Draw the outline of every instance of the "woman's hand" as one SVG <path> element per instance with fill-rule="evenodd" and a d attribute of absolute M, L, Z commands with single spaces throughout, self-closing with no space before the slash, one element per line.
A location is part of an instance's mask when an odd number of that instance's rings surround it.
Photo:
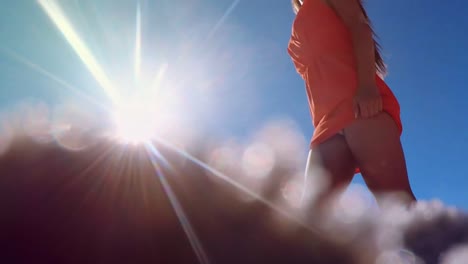
<path fill-rule="evenodd" d="M 381 96 L 379 90 L 377 86 L 371 85 L 373 86 L 362 86 L 358 89 L 356 94 L 354 98 L 354 112 L 356 118 L 369 118 L 375 116 L 383 110 L 383 105 Z"/>

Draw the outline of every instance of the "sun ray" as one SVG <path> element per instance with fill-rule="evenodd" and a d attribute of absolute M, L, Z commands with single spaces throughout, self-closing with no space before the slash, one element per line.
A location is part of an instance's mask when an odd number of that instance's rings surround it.
<path fill-rule="evenodd" d="M 137 4 L 136 23 L 136 29 L 135 50 L 135 76 L 137 84 L 139 82 L 141 67 L 141 8 L 140 3 Z"/>
<path fill-rule="evenodd" d="M 161 82 L 162 82 L 166 72 L 168 68 L 168 64 L 167 63 L 163 63 L 165 64 L 162 64 L 152 82 L 150 88 L 149 94 L 150 98 L 155 101 L 155 103 L 156 105 L 160 99 L 161 101 L 161 97 L 159 96 L 161 91 Z"/>
<path fill-rule="evenodd" d="M 38 0 L 38 2 L 48 16 L 60 31 L 71 46 L 88 69 L 96 80 L 104 90 L 108 96 L 109 96 L 113 103 L 118 104 L 120 101 L 120 96 L 110 80 L 90 50 L 75 30 L 57 3 L 53 0 Z"/>
<path fill-rule="evenodd" d="M 211 38 L 219 29 L 224 23 L 229 16 L 235 9 L 240 2 L 240 0 L 234 0 L 228 8 L 223 15 L 218 21 L 209 33 L 207 37 L 207 39 L 211 39 Z"/>
<path fill-rule="evenodd" d="M 98 169 L 102 164 L 106 164 L 105 168 L 102 169 L 105 171 L 112 169 L 109 163 L 105 163 L 105 161 L 109 156 L 113 154 L 117 146 L 111 146 L 106 148 L 99 154 L 95 158 L 95 159 L 79 172 L 76 177 L 71 177 L 72 180 L 67 182 L 66 185 L 61 188 L 61 192 L 64 193 L 70 191 L 74 186 L 79 184 L 80 182 L 84 180 L 87 175 L 92 171 Z M 99 193 L 99 188 L 106 185 L 105 178 L 99 177 L 94 180 L 96 180 L 95 184 L 92 184 L 93 188 L 88 189 L 82 196 L 81 205 L 83 205 L 90 201 L 96 198 L 92 197 L 93 193 Z M 107 175 L 104 172 L 103 175 Z"/>
<path fill-rule="evenodd" d="M 144 143 L 147 149 L 161 161 L 165 164 L 163 164 L 167 169 L 168 167 L 171 171 L 175 171 L 173 167 L 167 160 L 160 152 L 151 142 L 148 141 Z"/>
<path fill-rule="evenodd" d="M 65 81 L 61 79 L 52 73 L 46 70 L 42 67 L 34 63 L 22 56 L 10 50 L 5 49 L 0 47 L 0 51 L 4 53 L 19 63 L 20 63 L 34 71 L 55 82 L 61 85 L 68 90 L 78 96 L 81 97 L 87 101 L 92 103 L 102 109 L 106 109 L 104 105 L 95 98 L 90 96 L 71 85 Z"/>
<path fill-rule="evenodd" d="M 237 182 L 230 177 L 217 170 L 186 152 L 178 149 L 178 148 L 167 142 L 158 138 L 155 138 L 156 141 L 191 161 L 209 172 L 213 175 L 226 182 L 234 187 L 250 196 L 256 200 L 259 201 L 273 210 L 312 232 L 313 232 L 317 235 L 321 235 L 319 230 L 305 223 L 300 219 L 271 202 L 265 199 L 248 188 Z"/>
<path fill-rule="evenodd" d="M 195 253 L 200 263 L 206 264 L 210 263 L 209 259 L 204 250 L 202 245 L 195 232 L 180 203 L 168 182 L 162 170 L 160 169 L 159 164 L 157 159 L 159 156 L 156 152 L 155 154 L 151 148 L 147 148 L 148 153 L 155 169 L 162 186 L 179 220 L 181 225 L 184 230 Z"/>

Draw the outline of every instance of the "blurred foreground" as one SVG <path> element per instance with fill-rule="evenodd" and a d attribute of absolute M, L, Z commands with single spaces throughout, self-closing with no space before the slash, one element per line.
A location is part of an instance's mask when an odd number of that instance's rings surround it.
<path fill-rule="evenodd" d="M 220 146 L 207 140 L 198 140 L 180 152 L 158 141 L 151 146 L 118 144 L 111 138 L 93 136 L 68 128 L 69 136 L 51 137 L 40 129 L 44 125 L 34 117 L 25 130 L 18 129 L 13 125 L 0 125 L 0 254 L 2 263 L 278 263 L 392 263 L 436 263 L 453 264 L 468 263 L 468 220 L 467 216 L 438 202 L 420 203 L 409 212 L 393 206 L 380 211 L 369 201 L 354 193 L 339 201 L 324 226 L 308 226 L 297 219 L 303 209 L 298 203 L 302 190 L 300 176 L 303 171 L 300 154 L 303 141 L 287 123 L 272 124 L 257 133 L 247 147 L 231 142 Z M 195 161 L 183 152 L 190 153 L 201 162 Z M 33 134 L 24 131 L 40 131 Z"/>

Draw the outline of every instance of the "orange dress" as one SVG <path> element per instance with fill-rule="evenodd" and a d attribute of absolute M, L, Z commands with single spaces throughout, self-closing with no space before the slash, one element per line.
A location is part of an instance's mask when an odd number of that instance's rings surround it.
<path fill-rule="evenodd" d="M 288 52 L 292 59 L 297 71 L 304 78 L 313 124 L 315 129 L 311 141 L 311 147 L 321 143 L 342 130 L 355 120 L 353 108 L 353 99 L 357 89 L 357 72 L 351 35 L 348 29 L 332 8 L 327 5 L 323 0 L 305 0 L 299 11 L 292 26 L 292 34 L 288 47 Z M 399 103 L 390 89 L 381 77 L 376 73 L 376 83 L 379 88 L 383 102 L 383 109 L 393 117 L 401 134 L 402 128 Z"/>

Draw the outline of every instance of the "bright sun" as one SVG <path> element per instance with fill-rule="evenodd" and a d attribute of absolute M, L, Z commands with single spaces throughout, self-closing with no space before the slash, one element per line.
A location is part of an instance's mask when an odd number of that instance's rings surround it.
<path fill-rule="evenodd" d="M 116 126 L 118 140 L 124 143 L 139 144 L 151 140 L 156 131 L 156 115 L 155 111 L 145 104 L 131 103 L 127 103 L 118 107 L 117 108 L 114 114 L 114 118 Z"/>

